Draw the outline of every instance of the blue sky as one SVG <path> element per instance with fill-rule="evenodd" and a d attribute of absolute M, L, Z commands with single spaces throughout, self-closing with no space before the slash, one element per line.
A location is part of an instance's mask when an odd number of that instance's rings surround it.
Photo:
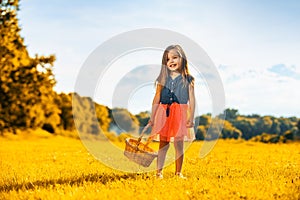
<path fill-rule="evenodd" d="M 215 64 L 222 79 L 226 98 L 226 107 L 235 108 L 242 114 L 255 114 L 281 116 L 300 116 L 300 94 L 297 89 L 300 85 L 300 1 L 242 0 L 206 1 L 157 1 L 98 1 L 94 0 L 80 1 L 64 1 L 54 0 L 50 1 L 22 0 L 19 15 L 18 15 L 22 29 L 21 33 L 23 37 L 31 55 L 37 54 L 44 55 L 55 54 L 57 58 L 54 71 L 57 81 L 56 91 L 70 92 L 74 91 L 74 85 L 80 68 L 91 52 L 105 41 L 116 35 L 128 31 L 141 28 L 158 28 L 171 30 L 183 34 L 198 43 L 206 52 Z M 128 105 L 129 110 L 136 113 L 140 110 L 148 110 L 151 103 L 152 88 L 147 86 L 148 95 L 143 95 L 145 91 L 137 91 Z M 211 105 L 209 91 L 199 83 L 197 88 L 198 109 L 200 114 L 211 111 Z M 139 64 L 149 64 L 149 62 L 141 63 L 141 58 L 156 60 L 151 64 L 159 64 L 161 54 L 155 52 L 150 55 L 139 55 Z M 128 56 L 123 63 L 137 64 L 135 56 Z M 111 99 L 95 99 L 100 103 L 111 106 Z M 138 106 L 136 102 L 145 102 Z M 112 86 L 116 84 L 107 83 Z"/>

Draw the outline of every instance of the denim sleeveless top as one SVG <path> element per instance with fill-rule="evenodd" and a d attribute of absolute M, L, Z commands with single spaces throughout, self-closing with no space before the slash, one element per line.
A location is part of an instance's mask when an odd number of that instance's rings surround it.
<path fill-rule="evenodd" d="M 183 79 L 181 75 L 180 75 L 173 79 L 169 76 L 167 78 L 165 85 L 162 90 L 161 93 L 160 99 L 160 103 L 165 104 L 169 104 L 169 105 L 175 102 L 179 104 L 187 104 L 189 99 L 189 85 L 193 79 L 192 75 L 187 77 L 188 84 L 185 85 L 183 82 Z"/>

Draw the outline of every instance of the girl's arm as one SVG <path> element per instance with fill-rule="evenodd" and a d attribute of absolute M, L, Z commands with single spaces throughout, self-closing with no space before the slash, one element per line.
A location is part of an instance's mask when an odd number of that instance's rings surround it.
<path fill-rule="evenodd" d="M 192 121 L 194 121 L 195 105 L 195 100 L 194 85 L 190 84 L 189 85 L 189 111 L 190 111 L 187 121 L 187 127 L 190 128 L 194 126 L 194 122 Z"/>
<path fill-rule="evenodd" d="M 149 121 L 148 124 L 150 124 L 152 126 L 154 122 L 155 117 L 158 106 L 160 102 L 160 97 L 162 86 L 159 84 L 157 84 L 156 91 L 155 95 L 153 99 L 152 106 L 151 116 Z"/>

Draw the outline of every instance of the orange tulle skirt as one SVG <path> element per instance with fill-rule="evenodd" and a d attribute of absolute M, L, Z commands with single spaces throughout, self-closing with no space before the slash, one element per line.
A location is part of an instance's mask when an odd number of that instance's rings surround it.
<path fill-rule="evenodd" d="M 188 128 L 186 127 L 188 112 L 188 104 L 184 104 L 172 103 L 169 107 L 169 112 L 168 117 L 166 113 L 167 113 L 168 105 L 166 104 L 159 104 L 155 115 L 154 124 L 152 128 L 151 135 L 154 139 L 157 135 L 159 135 L 159 139 L 165 141 L 170 141 L 172 137 L 175 140 L 183 140 L 187 135 L 188 137 Z"/>

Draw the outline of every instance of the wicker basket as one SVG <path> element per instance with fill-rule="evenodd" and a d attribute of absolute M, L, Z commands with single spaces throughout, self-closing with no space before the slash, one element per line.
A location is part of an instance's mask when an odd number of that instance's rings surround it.
<path fill-rule="evenodd" d="M 137 139 L 127 138 L 125 142 L 126 142 L 126 144 L 124 154 L 130 160 L 136 163 L 145 167 L 149 167 L 153 160 L 153 159 L 157 157 L 157 153 L 151 148 L 140 142 L 139 139 Z"/>
<path fill-rule="evenodd" d="M 141 135 L 139 139 L 127 138 L 125 141 L 126 144 L 124 154 L 128 159 L 144 167 L 149 167 L 153 160 L 153 159 L 157 157 L 157 152 L 156 152 L 151 148 L 141 142 L 142 137 L 144 133 L 144 130 Z"/>

